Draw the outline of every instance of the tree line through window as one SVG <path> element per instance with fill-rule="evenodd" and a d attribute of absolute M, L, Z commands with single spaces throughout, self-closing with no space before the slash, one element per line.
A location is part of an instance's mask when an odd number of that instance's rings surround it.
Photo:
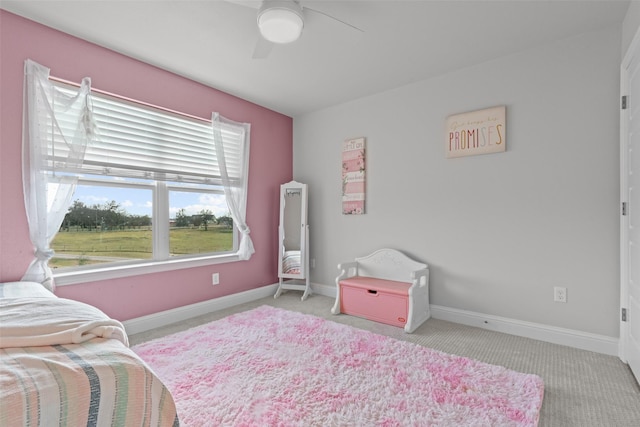
<path fill-rule="evenodd" d="M 106 203 L 89 205 L 79 200 L 75 200 L 68 210 L 59 232 L 52 243 L 52 247 L 57 253 L 51 261 L 52 268 L 65 268 L 122 261 L 153 259 L 153 220 L 151 216 L 131 213 L 122 206 L 127 204 L 112 200 Z M 233 251 L 233 220 L 229 213 L 217 216 L 209 209 L 204 209 L 189 215 L 187 208 L 179 208 L 168 221 L 170 257 L 217 252 Z M 94 189 L 99 194 L 100 186 Z"/>

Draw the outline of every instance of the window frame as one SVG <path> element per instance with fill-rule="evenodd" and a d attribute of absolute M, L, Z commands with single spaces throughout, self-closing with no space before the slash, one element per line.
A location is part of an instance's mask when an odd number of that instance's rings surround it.
<path fill-rule="evenodd" d="M 56 286 L 62 286 L 172 271 L 183 269 L 200 267 L 240 261 L 238 253 L 240 241 L 240 232 L 234 223 L 233 230 L 233 250 L 226 252 L 220 252 L 204 254 L 169 256 L 169 225 L 170 215 L 169 197 L 170 191 L 192 191 L 224 194 L 224 190 L 220 189 L 217 185 L 212 185 L 213 191 L 205 190 L 197 185 L 189 186 L 176 185 L 169 181 L 164 181 L 160 179 L 150 179 L 150 183 L 137 183 L 128 181 L 111 182 L 107 179 L 85 177 L 82 172 L 77 172 L 78 184 L 83 185 L 114 186 L 151 189 L 153 194 L 152 220 L 154 225 L 152 229 L 153 237 L 153 258 L 149 260 L 133 260 L 87 266 L 65 268 L 61 271 L 57 269 L 52 271 Z M 139 107 L 171 115 L 176 115 L 188 120 L 210 122 L 204 119 L 124 97 L 111 93 L 98 90 L 91 88 L 92 94 L 109 98 L 118 102 L 135 104 Z M 61 89 L 75 86 L 74 84 L 60 79 L 50 78 L 53 84 Z M 156 224 L 167 224 L 157 228 Z"/>
<path fill-rule="evenodd" d="M 134 276 L 172 271 L 183 269 L 201 267 L 240 261 L 239 256 L 235 253 L 231 254 L 215 255 L 173 259 L 161 261 L 153 261 L 107 267 L 99 267 L 88 270 L 79 270 L 64 272 L 58 272 L 54 271 L 54 277 L 56 286 L 61 286 L 79 284 L 83 283 L 115 279 Z"/>
<path fill-rule="evenodd" d="M 231 251 L 204 254 L 169 256 L 169 192 L 174 191 L 186 191 L 224 194 L 223 190 L 217 189 L 207 190 L 194 186 L 180 186 L 161 181 L 150 182 L 112 181 L 106 179 L 78 177 L 78 185 L 91 185 L 101 187 L 127 187 L 151 190 L 153 201 L 152 216 L 153 254 L 154 258 L 147 260 L 136 260 L 116 262 L 94 266 L 70 267 L 63 270 L 54 269 L 53 274 L 57 286 L 77 284 L 89 281 L 97 281 L 197 267 L 239 261 L 237 253 L 239 242 L 239 232 L 234 225 L 233 230 L 233 247 Z M 166 224 L 162 227 L 156 226 L 156 224 Z"/>

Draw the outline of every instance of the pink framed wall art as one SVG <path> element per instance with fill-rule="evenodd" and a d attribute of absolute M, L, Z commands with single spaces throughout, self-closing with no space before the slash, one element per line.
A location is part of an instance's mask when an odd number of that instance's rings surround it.
<path fill-rule="evenodd" d="M 364 137 L 344 140 L 342 154 L 342 213 L 346 215 L 359 215 L 365 213 L 365 148 L 366 142 Z"/>

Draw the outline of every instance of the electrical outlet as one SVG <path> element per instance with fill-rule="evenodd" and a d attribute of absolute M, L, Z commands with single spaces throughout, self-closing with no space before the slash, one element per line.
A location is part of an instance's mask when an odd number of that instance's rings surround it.
<path fill-rule="evenodd" d="M 558 302 L 565 303 L 567 302 L 567 288 L 565 287 L 554 287 L 554 302 Z"/>
<path fill-rule="evenodd" d="M 316 261 L 315 258 L 312 258 L 311 261 L 311 268 L 314 269 L 315 269 L 316 265 Z"/>
<path fill-rule="evenodd" d="M 218 285 L 220 283 L 219 278 L 219 273 L 213 273 L 212 276 L 212 285 Z"/>

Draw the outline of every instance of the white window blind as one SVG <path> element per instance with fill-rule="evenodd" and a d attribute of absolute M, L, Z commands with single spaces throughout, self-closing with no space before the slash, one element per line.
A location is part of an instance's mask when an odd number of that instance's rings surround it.
<path fill-rule="evenodd" d="M 95 92 L 92 95 L 93 113 L 97 128 L 97 139 L 88 146 L 82 166 L 65 166 L 55 160 L 67 158 L 69 148 L 61 138 L 55 138 L 48 157 L 48 166 L 54 171 L 78 174 L 101 175 L 215 185 L 222 185 L 211 123 L 182 116 L 134 102 Z M 242 187 L 245 128 L 224 122 L 222 129 L 227 170 L 232 187 Z M 69 92 L 66 84 L 55 82 L 56 89 Z M 62 128 L 75 129 L 75 123 L 57 123 Z"/>

